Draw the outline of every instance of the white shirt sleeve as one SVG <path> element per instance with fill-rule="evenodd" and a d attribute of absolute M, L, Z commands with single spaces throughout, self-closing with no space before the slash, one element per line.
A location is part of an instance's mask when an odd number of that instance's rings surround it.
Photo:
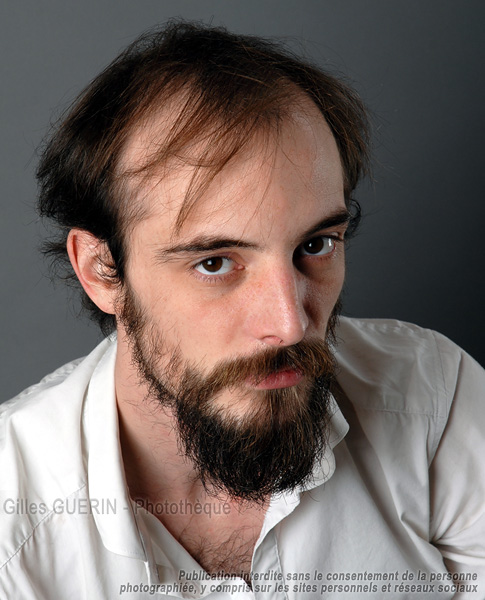
<path fill-rule="evenodd" d="M 481 590 L 485 584 L 485 372 L 472 358 L 452 345 L 437 334 L 436 338 L 440 352 L 447 397 L 451 403 L 448 421 L 430 467 L 431 499 L 431 515 L 430 532 L 432 541 L 439 549 L 450 572 L 462 575 L 464 581 L 467 573 L 476 573 Z M 458 594 L 455 598 L 465 598 L 469 596 Z M 457 362 L 457 351 L 460 355 Z"/>

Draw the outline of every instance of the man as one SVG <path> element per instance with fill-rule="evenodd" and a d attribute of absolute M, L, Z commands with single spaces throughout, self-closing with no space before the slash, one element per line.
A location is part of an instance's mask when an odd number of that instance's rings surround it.
<path fill-rule="evenodd" d="M 48 249 L 58 258 L 67 258 L 84 291 L 85 304 L 108 337 L 87 358 L 68 364 L 2 407 L 2 530 L 0 588 L 6 598 L 111 598 L 115 597 L 252 598 L 485 598 L 485 564 L 483 371 L 472 360 L 442 336 L 402 322 L 338 319 L 344 272 L 345 244 L 358 223 L 359 209 L 351 195 L 367 163 L 366 117 L 360 101 L 343 84 L 264 41 L 188 24 L 171 24 L 160 32 L 143 37 L 116 59 L 83 93 L 48 144 L 39 169 L 41 213 L 56 220 L 62 234 Z"/>

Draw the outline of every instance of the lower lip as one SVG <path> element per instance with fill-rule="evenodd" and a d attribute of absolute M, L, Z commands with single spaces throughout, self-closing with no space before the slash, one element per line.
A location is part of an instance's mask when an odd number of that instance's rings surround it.
<path fill-rule="evenodd" d="M 303 379 L 303 375 L 299 372 L 295 370 L 283 370 L 272 374 L 266 377 L 261 381 L 254 385 L 254 389 L 277 389 L 291 387 L 297 385 Z"/>

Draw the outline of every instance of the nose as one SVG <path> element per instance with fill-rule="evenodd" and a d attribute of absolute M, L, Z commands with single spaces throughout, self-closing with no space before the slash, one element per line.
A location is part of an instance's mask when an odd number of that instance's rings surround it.
<path fill-rule="evenodd" d="M 289 346 L 300 342 L 304 337 L 309 324 L 309 318 L 305 307 L 306 295 L 306 284 L 302 275 L 292 264 L 268 269 L 253 288 L 253 294 L 247 298 L 248 320 L 251 336 L 270 346 Z"/>

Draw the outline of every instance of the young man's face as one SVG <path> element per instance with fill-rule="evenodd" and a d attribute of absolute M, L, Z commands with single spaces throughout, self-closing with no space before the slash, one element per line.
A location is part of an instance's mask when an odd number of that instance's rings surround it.
<path fill-rule="evenodd" d="M 282 125 L 280 134 L 265 145 L 256 142 L 223 169 L 183 224 L 180 233 L 175 234 L 175 224 L 192 172 L 192 167 L 181 168 L 140 192 L 148 210 L 146 218 L 137 224 L 129 235 L 124 302 L 125 306 L 119 328 L 119 342 L 130 347 L 142 375 L 163 401 L 188 396 L 194 406 L 204 402 L 208 413 L 223 422 L 257 428 L 264 422 L 274 435 L 275 410 L 279 410 L 278 428 L 298 421 L 295 405 L 305 412 L 309 397 L 316 394 L 314 380 L 331 367 L 326 363 L 321 374 L 306 362 L 331 362 L 331 358 L 303 344 L 323 344 L 344 281 L 344 237 L 347 221 L 342 168 L 336 144 L 326 123 L 314 105 L 307 103 L 304 111 L 298 111 Z M 262 367 L 243 360 L 273 355 L 274 349 L 301 348 L 302 358 L 277 360 Z M 234 366 L 229 376 L 210 380 L 213 394 L 197 386 L 221 364 Z M 144 142 L 142 138 L 131 142 L 123 162 L 137 161 Z M 260 407 L 271 404 L 271 418 Z"/>

